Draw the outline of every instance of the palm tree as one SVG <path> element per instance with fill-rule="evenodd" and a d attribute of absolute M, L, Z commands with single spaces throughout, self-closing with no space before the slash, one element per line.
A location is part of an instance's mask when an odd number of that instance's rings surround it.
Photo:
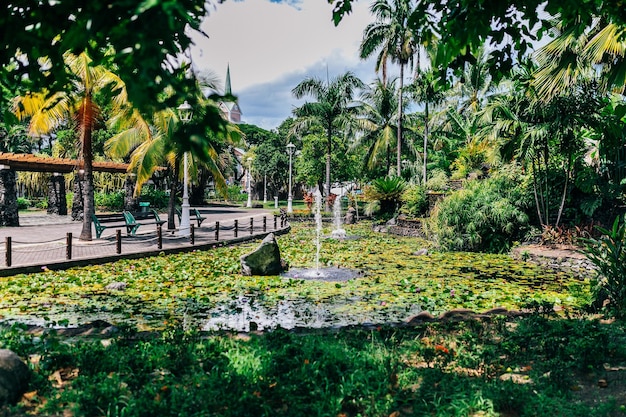
<path fill-rule="evenodd" d="M 371 170 L 375 168 L 381 155 L 384 155 L 386 162 L 386 175 L 388 175 L 391 167 L 391 150 L 396 138 L 396 134 L 398 113 L 396 87 L 396 78 L 385 84 L 379 78 L 372 87 L 363 93 L 362 99 L 364 103 L 361 116 L 358 121 L 358 130 L 363 133 L 353 143 L 352 147 L 367 145 L 365 165 Z"/>
<path fill-rule="evenodd" d="M 430 123 L 431 125 L 430 115 L 431 105 L 435 106 L 441 103 L 445 97 L 443 92 L 444 84 L 441 79 L 438 71 L 434 69 L 423 70 L 418 68 L 416 72 L 416 76 L 411 87 L 411 92 L 416 102 L 424 104 L 423 121 L 423 153 L 422 157 L 423 161 L 422 170 L 422 184 L 426 186 L 427 177 L 428 145 L 430 133 Z"/>
<path fill-rule="evenodd" d="M 292 91 L 295 97 L 299 99 L 305 96 L 312 96 L 316 101 L 306 103 L 294 110 L 294 114 L 297 118 L 292 128 L 292 134 L 305 132 L 315 125 L 323 127 L 326 137 L 326 179 L 325 192 L 326 196 L 330 196 L 331 172 L 332 140 L 334 135 L 354 122 L 358 108 L 353 101 L 356 90 L 364 88 L 365 84 L 350 71 L 324 83 L 321 79 L 314 78 L 308 78 L 299 83 Z M 330 209 L 327 197 L 326 204 L 326 211 Z"/>
<path fill-rule="evenodd" d="M 78 55 L 67 53 L 64 56 L 67 66 L 74 75 L 71 88 L 51 94 L 45 91 L 36 93 L 31 93 L 14 100 L 14 111 L 20 119 L 30 117 L 29 134 L 36 136 L 50 133 L 73 120 L 78 131 L 81 147 L 79 155 L 81 167 L 84 171 L 84 179 L 85 191 L 83 197 L 83 226 L 80 236 L 81 240 L 92 240 L 91 223 L 91 216 L 95 211 L 93 177 L 92 133 L 100 115 L 100 109 L 94 98 L 98 91 L 107 91 L 111 98 L 112 108 L 121 109 L 127 104 L 127 98 L 125 84 L 117 75 L 102 66 L 94 66 L 85 52 Z"/>
<path fill-rule="evenodd" d="M 626 88 L 626 30 L 613 23 L 608 23 L 605 19 L 596 18 L 589 27 L 582 23 L 564 26 L 559 22 L 554 23 L 552 30 L 555 39 L 543 47 L 537 52 L 536 57 L 540 67 L 536 73 L 533 85 L 538 89 L 538 98 L 547 101 L 557 95 L 566 94 L 575 87 L 577 83 L 601 71 L 602 75 L 601 80 L 606 91 L 613 89 L 618 93 L 623 94 Z"/>
<path fill-rule="evenodd" d="M 376 0 L 369 9 L 376 17 L 376 21 L 368 25 L 364 31 L 363 39 L 360 48 L 360 58 L 365 59 L 379 51 L 376 63 L 376 71 L 382 70 L 382 82 L 387 83 L 387 63 L 388 59 L 399 64 L 400 68 L 398 95 L 397 142 L 397 174 L 400 175 L 401 171 L 402 120 L 403 110 L 403 82 L 405 66 L 412 62 L 416 49 L 416 43 L 413 33 L 407 25 L 412 12 L 412 0 Z"/>
<path fill-rule="evenodd" d="M 177 192 L 177 182 L 182 172 L 180 165 L 185 152 L 177 139 L 180 129 L 180 121 L 176 112 L 171 109 L 166 109 L 154 114 L 151 122 L 146 121 L 136 110 L 130 116 L 115 118 L 110 122 L 122 131 L 109 139 L 105 145 L 106 152 L 115 157 L 123 157 L 130 155 L 129 171 L 137 173 L 135 195 L 139 194 L 143 185 L 149 180 L 157 169 L 167 165 L 172 168 L 173 178 L 168 207 L 168 229 L 175 229 L 175 207 Z M 241 133 L 235 125 L 227 124 L 223 139 L 221 130 L 219 133 L 207 132 L 203 149 L 206 155 L 198 155 L 194 158 L 194 151 L 192 147 L 192 156 L 189 160 L 190 178 L 197 178 L 199 166 L 205 168 L 212 174 L 217 190 L 227 196 L 227 186 L 222 173 L 221 159 L 218 150 L 219 143 L 223 140 L 234 144 L 239 141 Z M 199 101 L 200 106 L 215 106 L 214 102 L 205 99 Z"/>

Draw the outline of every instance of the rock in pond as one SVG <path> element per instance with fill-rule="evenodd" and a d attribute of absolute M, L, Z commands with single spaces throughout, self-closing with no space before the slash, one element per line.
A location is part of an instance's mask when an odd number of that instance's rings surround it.
<path fill-rule="evenodd" d="M 258 248 L 248 254 L 241 256 L 241 273 L 248 276 L 253 275 L 277 275 L 284 271 L 284 266 L 281 260 L 280 254 L 280 250 L 273 233 L 269 233 L 263 240 Z"/>

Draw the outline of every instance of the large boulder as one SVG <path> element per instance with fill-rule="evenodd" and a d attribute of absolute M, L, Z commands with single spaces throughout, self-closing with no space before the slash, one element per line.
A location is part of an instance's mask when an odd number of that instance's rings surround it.
<path fill-rule="evenodd" d="M 0 349 L 0 406 L 4 405 L 17 403 L 24 393 L 26 393 L 30 376 L 30 371 L 28 367 L 13 351 L 6 349 Z"/>
<path fill-rule="evenodd" d="M 280 250 L 273 233 L 269 233 L 261 243 L 260 246 L 253 251 L 245 255 L 241 256 L 241 273 L 248 276 L 253 275 L 276 275 L 280 273 L 285 269 L 281 260 L 280 254 Z"/>

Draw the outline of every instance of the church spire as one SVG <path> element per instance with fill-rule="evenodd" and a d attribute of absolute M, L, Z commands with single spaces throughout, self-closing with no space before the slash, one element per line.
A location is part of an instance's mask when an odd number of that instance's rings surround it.
<path fill-rule="evenodd" d="M 230 74 L 230 68 L 228 63 L 227 68 L 226 78 L 225 87 L 225 95 L 232 95 L 231 83 Z"/>

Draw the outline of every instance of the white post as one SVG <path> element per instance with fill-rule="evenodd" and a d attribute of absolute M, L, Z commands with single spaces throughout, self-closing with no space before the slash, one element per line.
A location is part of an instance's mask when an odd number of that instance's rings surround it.
<path fill-rule="evenodd" d="M 250 208 L 252 207 L 251 186 L 251 173 L 250 175 L 251 168 L 251 164 L 252 158 L 248 158 L 247 161 L 248 161 L 247 184 L 247 192 L 248 194 L 247 203 L 246 207 Z"/>
<path fill-rule="evenodd" d="M 264 177 L 264 193 L 263 204 L 265 205 L 267 202 L 267 175 L 265 172 Z"/>
<path fill-rule="evenodd" d="M 184 165 L 183 192 L 181 212 L 181 219 L 179 227 L 178 236 L 190 236 L 190 220 L 189 209 L 188 184 L 189 175 L 188 170 L 188 154 L 186 151 L 184 154 Z"/>
<path fill-rule="evenodd" d="M 289 175 L 288 196 L 288 200 L 287 213 L 293 213 L 293 209 L 292 204 L 293 200 L 292 191 L 292 156 L 294 152 L 295 147 L 296 146 L 291 143 L 290 142 L 287 146 L 287 150 L 289 155 Z"/>

